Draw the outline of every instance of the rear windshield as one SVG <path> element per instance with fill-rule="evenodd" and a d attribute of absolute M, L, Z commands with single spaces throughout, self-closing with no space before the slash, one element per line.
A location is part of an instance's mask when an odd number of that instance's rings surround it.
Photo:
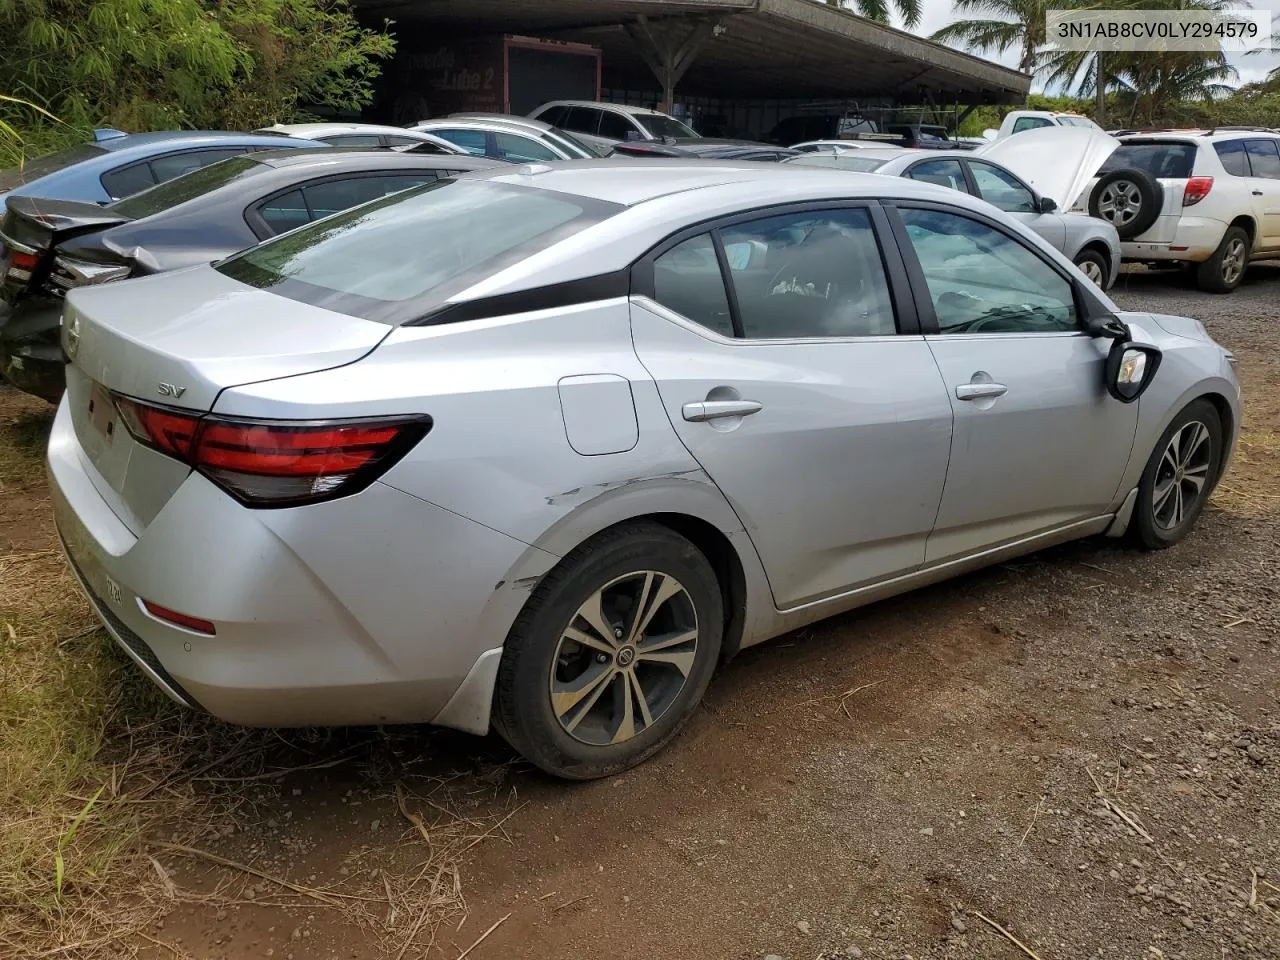
<path fill-rule="evenodd" d="M 858 172 L 872 172 L 886 163 L 885 159 L 858 156 L 822 154 L 823 155 L 805 155 L 785 161 L 790 165 L 832 168 Z"/>
<path fill-rule="evenodd" d="M 660 114 L 636 114 L 632 116 L 654 139 L 660 139 L 665 137 L 682 138 L 699 136 L 692 128 L 673 118 Z"/>
<path fill-rule="evenodd" d="M 1178 142 L 1148 142 L 1124 142 L 1108 159 L 1099 172 L 1104 174 L 1123 169 L 1137 168 L 1155 178 L 1184 179 L 1191 177 L 1196 153 L 1196 145 Z"/>
<path fill-rule="evenodd" d="M 155 214 L 218 189 L 237 179 L 242 179 L 265 169 L 262 164 L 245 154 L 214 163 L 160 184 L 108 205 L 110 210 L 135 220 Z"/>
<path fill-rule="evenodd" d="M 102 155 L 108 151 L 95 144 L 82 144 L 77 146 L 27 161 L 21 168 L 16 167 L 0 170 L 0 191 L 7 191 L 82 161 Z"/>
<path fill-rule="evenodd" d="M 217 269 L 229 277 L 289 298 L 339 312 L 393 325 L 415 320 L 473 284 L 622 210 L 620 205 L 562 193 L 486 181 L 440 180 L 340 213 L 250 249 L 217 265 Z"/>

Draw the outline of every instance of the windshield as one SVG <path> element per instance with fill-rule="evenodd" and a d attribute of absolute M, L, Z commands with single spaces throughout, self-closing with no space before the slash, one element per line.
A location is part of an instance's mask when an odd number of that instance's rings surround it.
<path fill-rule="evenodd" d="M 7 191 L 85 160 L 100 156 L 108 151 L 95 144 L 82 144 L 64 150 L 27 161 L 21 168 L 16 167 L 0 170 L 0 191 Z"/>
<path fill-rule="evenodd" d="M 884 159 L 858 156 L 823 154 L 802 156 L 783 161 L 793 165 L 832 168 L 858 172 L 872 172 L 888 162 Z"/>
<path fill-rule="evenodd" d="M 1186 179 L 1192 175 L 1196 151 L 1195 144 L 1176 142 L 1148 142 L 1124 142 L 1108 159 L 1099 172 L 1100 175 L 1128 168 L 1137 168 L 1155 178 Z"/>
<path fill-rule="evenodd" d="M 671 117 L 661 114 L 634 114 L 633 118 L 655 139 L 660 139 L 664 137 L 687 138 L 700 136 L 691 127 Z"/>
<path fill-rule="evenodd" d="M 483 279 L 622 210 L 620 205 L 556 192 L 498 183 L 449 179 L 431 183 L 338 214 L 248 250 L 217 265 L 219 271 L 232 278 L 291 299 L 379 322 L 398 324 L 420 318 L 449 298 Z"/>
<path fill-rule="evenodd" d="M 250 176 L 266 168 L 251 157 L 242 155 L 223 160 L 170 180 L 109 205 L 112 211 L 135 220 L 155 214 L 209 193 L 235 180 Z"/>

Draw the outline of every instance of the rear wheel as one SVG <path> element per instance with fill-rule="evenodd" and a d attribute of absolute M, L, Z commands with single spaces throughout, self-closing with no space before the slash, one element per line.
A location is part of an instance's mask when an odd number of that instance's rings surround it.
<path fill-rule="evenodd" d="M 1151 550 L 1169 547 L 1184 538 L 1191 530 L 1203 509 L 1219 472 L 1223 453 L 1222 421 L 1216 409 L 1209 401 L 1201 399 L 1189 404 L 1174 420 L 1159 440 L 1149 459 L 1140 481 L 1137 500 L 1129 532 L 1131 539 L 1140 547 Z"/>
<path fill-rule="evenodd" d="M 1248 233 L 1240 227 L 1228 227 L 1219 246 L 1211 256 L 1196 268 L 1196 281 L 1200 289 L 1208 292 L 1229 293 L 1238 287 L 1243 278 L 1249 262 L 1250 242 Z"/>
<path fill-rule="evenodd" d="M 577 549 L 541 581 L 509 635 L 499 672 L 494 711 L 495 726 L 515 749 L 541 769 L 561 777 L 583 780 L 612 775 L 642 762 L 670 741 L 697 707 L 718 661 L 724 622 L 722 597 L 712 566 L 693 544 L 662 525 L 641 522 L 610 529 Z"/>
<path fill-rule="evenodd" d="M 1075 258 L 1074 263 L 1091 282 L 1100 289 L 1106 290 L 1109 268 L 1107 260 L 1099 253 L 1093 250 L 1082 250 Z"/>

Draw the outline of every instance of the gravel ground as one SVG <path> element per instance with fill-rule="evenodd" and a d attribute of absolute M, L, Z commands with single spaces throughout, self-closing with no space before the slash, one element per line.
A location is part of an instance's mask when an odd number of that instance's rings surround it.
<path fill-rule="evenodd" d="M 1236 463 L 1192 537 L 1169 552 L 1141 555 L 1105 540 L 1068 545 L 834 619 L 744 653 L 714 681 L 705 706 L 671 750 L 616 780 L 580 785 L 552 782 L 516 762 L 501 744 L 427 729 L 286 735 L 238 787 L 239 811 L 205 828 L 198 847 L 272 877 L 370 899 L 333 904 L 309 895 L 285 898 L 275 881 L 177 854 L 159 857 L 180 896 L 137 946 L 142 957 L 259 958 L 413 957 L 744 960 L 987 958 L 1195 960 L 1280 957 L 1280 425 L 1280 271 L 1261 267 L 1232 297 L 1202 296 L 1170 274 L 1124 276 L 1113 296 L 1125 309 L 1196 315 L 1239 357 L 1247 394 L 1247 420 Z M 393 887 L 431 868 L 441 896 L 419 916 L 399 913 Z"/>

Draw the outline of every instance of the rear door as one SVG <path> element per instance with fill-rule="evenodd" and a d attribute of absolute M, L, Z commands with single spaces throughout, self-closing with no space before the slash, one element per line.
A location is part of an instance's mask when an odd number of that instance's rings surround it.
<path fill-rule="evenodd" d="M 1280 249 L 1280 151 L 1275 138 L 1248 139 L 1245 144 L 1251 171 L 1250 188 L 1256 220 L 1259 226 L 1259 247 L 1268 250 Z"/>
<path fill-rule="evenodd" d="M 1111 400 L 1104 387 L 1103 366 L 1110 345 L 1082 333 L 1083 296 L 1065 271 L 994 220 L 937 205 L 899 203 L 896 208 L 900 242 L 907 256 L 927 341 L 943 377 L 954 413 L 954 433 L 943 499 L 925 557 L 929 565 L 1102 517 L 1111 507 L 1129 458 L 1137 423 L 1137 406 Z"/>
<path fill-rule="evenodd" d="M 885 220 L 879 205 L 847 204 L 760 212 L 678 235 L 637 266 L 633 278 L 632 325 L 636 353 L 653 377 L 677 435 L 732 503 L 762 558 L 778 607 L 787 608 L 918 569 L 938 507 L 950 445 L 951 409 L 935 363 L 915 326 L 914 309 L 895 248 L 882 245 L 875 225 Z"/>

